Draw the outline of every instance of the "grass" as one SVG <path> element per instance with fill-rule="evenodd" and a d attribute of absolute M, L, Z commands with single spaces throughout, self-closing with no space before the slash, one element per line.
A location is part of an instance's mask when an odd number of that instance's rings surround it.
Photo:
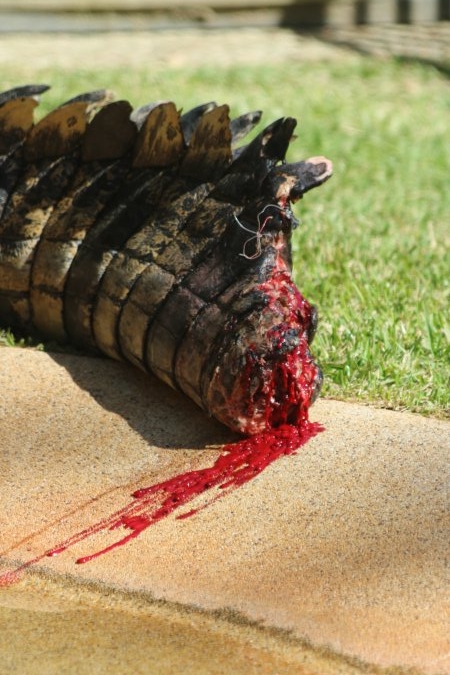
<path fill-rule="evenodd" d="M 448 124 L 450 109 L 449 83 L 441 73 L 427 65 L 357 56 L 331 62 L 296 63 L 287 67 L 212 68 L 154 71 L 144 66 L 130 73 L 116 68 L 101 72 L 83 69 L 63 75 L 54 68 L 35 73 L 30 63 L 25 70 L 7 74 L 12 84 L 33 80 L 51 82 L 54 88 L 43 98 L 42 113 L 75 93 L 106 85 L 137 105 L 156 99 L 171 98 L 186 109 L 200 102 L 213 99 L 230 103 L 234 114 L 261 107 L 266 121 L 288 114 L 299 117 L 298 139 L 291 148 L 290 159 L 323 154 L 334 160 L 335 175 L 329 183 L 306 196 L 296 209 L 302 221 L 293 241 L 296 280 L 303 293 L 320 308 L 321 321 L 313 349 L 325 372 L 324 395 L 443 417 L 449 414 L 449 346 L 450 142 Z"/>

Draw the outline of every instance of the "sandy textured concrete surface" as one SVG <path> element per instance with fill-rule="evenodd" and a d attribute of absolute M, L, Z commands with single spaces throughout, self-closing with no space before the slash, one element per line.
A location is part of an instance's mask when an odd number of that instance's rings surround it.
<path fill-rule="evenodd" d="M 252 481 L 189 518 L 178 521 L 173 515 L 151 527 L 131 543 L 85 565 L 75 565 L 75 559 L 117 539 L 117 534 L 98 534 L 53 558 L 47 558 L 32 566 L 18 583 L 0 591 L 0 673 L 192 672 L 199 673 L 355 673 L 414 668 L 423 673 L 450 673 L 448 595 L 445 560 L 448 549 L 448 460 L 450 423 L 322 399 L 312 409 L 312 416 L 327 428 L 293 455 L 278 460 Z M 102 359 L 8 348 L 0 349 L 0 547 L 3 572 L 14 568 L 129 503 L 132 491 L 190 469 L 209 466 L 232 435 L 183 397 L 128 366 Z M 42 672 L 30 667 L 41 661 L 46 664 Z"/>

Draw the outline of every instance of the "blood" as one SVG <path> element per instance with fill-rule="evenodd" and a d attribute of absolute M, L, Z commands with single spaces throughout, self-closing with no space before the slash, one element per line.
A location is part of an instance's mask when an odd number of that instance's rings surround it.
<path fill-rule="evenodd" d="M 224 446 L 212 466 L 180 474 L 162 482 L 137 490 L 128 504 L 105 518 L 78 532 L 15 569 L 0 576 L 0 587 L 16 582 L 25 570 L 46 558 L 55 556 L 101 532 L 125 530 L 125 534 L 111 544 L 77 559 L 77 564 L 85 564 L 135 539 L 150 527 L 177 511 L 176 519 L 192 517 L 201 509 L 253 479 L 280 457 L 295 454 L 299 447 L 322 430 L 321 425 L 308 421 L 308 410 L 313 392 L 313 385 L 318 369 L 310 356 L 306 336 L 310 307 L 293 284 L 290 277 L 281 263 L 271 280 L 260 286 L 268 295 L 272 311 L 276 311 L 276 305 L 281 303 L 285 306 L 281 313 L 284 320 L 274 328 L 270 338 L 282 355 L 276 362 L 270 362 L 270 372 L 267 376 L 258 394 L 259 400 L 263 395 L 266 405 L 266 429 L 260 433 Z M 283 336 L 293 326 L 306 328 L 300 332 L 297 346 L 286 354 L 283 353 Z M 240 385 L 242 394 L 249 385 L 249 378 L 255 367 L 254 356 L 250 347 L 247 357 L 247 368 L 243 369 Z M 181 512 L 182 508 L 200 495 L 210 491 L 210 498 L 200 506 Z"/>
<path fill-rule="evenodd" d="M 106 547 L 77 559 L 77 564 L 85 564 L 135 539 L 147 529 L 187 504 L 201 494 L 214 488 L 220 489 L 207 503 L 176 516 L 179 520 L 193 516 L 202 508 L 253 479 L 277 459 L 283 456 L 295 454 L 299 447 L 323 429 L 320 425 L 305 420 L 300 426 L 286 424 L 272 430 L 224 446 L 219 456 L 212 466 L 178 475 L 168 480 L 136 491 L 133 495 L 133 499 L 129 504 L 102 520 L 79 532 L 36 557 L 26 562 L 16 569 L 0 576 L 0 586 L 9 585 L 19 580 L 21 575 L 26 569 L 48 557 L 59 555 L 68 549 L 100 532 L 122 529 L 128 530 L 127 534 Z"/>

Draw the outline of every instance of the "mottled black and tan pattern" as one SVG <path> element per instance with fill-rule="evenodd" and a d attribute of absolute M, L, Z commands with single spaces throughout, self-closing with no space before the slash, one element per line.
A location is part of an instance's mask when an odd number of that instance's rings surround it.
<path fill-rule="evenodd" d="M 238 339 L 241 324 L 268 304 L 260 285 L 272 275 L 279 254 L 290 264 L 290 232 L 296 224 L 289 204 L 331 176 L 331 162 L 320 157 L 293 164 L 283 163 L 296 123 L 292 118 L 282 118 L 264 129 L 249 145 L 235 146 L 260 121 L 259 111 L 230 120 L 227 105 L 206 104 L 182 114 L 172 102 L 160 102 L 135 110 L 125 101 L 114 101 L 106 90 L 75 97 L 34 124 L 34 108 L 47 86 L 25 86 L 0 94 L 0 324 L 83 346 L 132 363 L 186 393 L 209 413 L 217 415 L 208 392 L 212 376 L 220 367 L 227 344 Z M 313 335 L 315 321 L 313 312 L 301 328 Z M 222 417 L 233 428 L 245 428 Z"/>

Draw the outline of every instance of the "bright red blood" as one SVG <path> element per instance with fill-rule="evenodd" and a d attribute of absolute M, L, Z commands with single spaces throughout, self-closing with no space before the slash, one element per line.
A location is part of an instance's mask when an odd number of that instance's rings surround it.
<path fill-rule="evenodd" d="M 88 562 L 124 544 L 140 535 L 143 531 L 182 507 L 202 493 L 216 487 L 224 492 L 215 495 L 209 503 L 256 477 L 270 464 L 281 456 L 294 454 L 298 448 L 322 429 L 321 425 L 304 420 L 302 426 L 285 425 L 243 440 L 224 446 L 220 455 L 211 467 L 178 475 L 168 480 L 137 491 L 133 494 L 133 500 L 128 505 L 86 529 L 77 533 L 34 559 L 28 561 L 15 570 L 0 576 L 0 586 L 12 584 L 19 579 L 21 572 L 45 558 L 57 555 L 78 543 L 101 531 L 125 528 L 128 533 L 103 549 L 80 558 L 76 562 L 80 564 Z M 176 517 L 185 518 L 194 515 L 198 509 L 192 509 Z"/>
<path fill-rule="evenodd" d="M 219 488 L 206 505 L 253 479 L 275 460 L 284 455 L 293 455 L 302 444 L 323 429 L 319 424 L 309 422 L 307 416 L 312 390 L 312 383 L 317 369 L 309 354 L 306 335 L 300 339 L 298 346 L 278 361 L 272 375 L 264 385 L 263 391 L 267 404 L 267 429 L 260 433 L 223 447 L 221 453 L 211 467 L 178 475 L 166 481 L 136 491 L 130 503 L 104 519 L 79 532 L 12 571 L 0 576 L 0 586 L 15 582 L 24 570 L 47 557 L 55 556 L 93 535 L 102 531 L 124 529 L 128 532 L 107 547 L 77 559 L 79 564 L 88 562 L 120 546 L 137 537 L 149 527 L 190 503 L 195 497 L 214 488 Z M 308 325 L 310 307 L 293 284 L 289 275 L 281 263 L 270 281 L 260 286 L 268 296 L 272 311 L 277 303 L 285 306 L 280 312 L 284 321 L 278 325 L 272 338 L 282 341 L 284 327 Z M 283 401 L 274 404 L 274 392 L 279 390 L 280 376 L 285 384 Z M 185 519 L 195 514 L 199 509 L 194 508 L 176 516 Z M 241 387 L 246 387 L 246 374 L 244 370 Z M 300 377 L 298 372 L 299 362 L 303 365 Z M 296 412 L 293 420 L 291 412 L 293 408 Z M 251 370 L 251 357 L 249 356 L 249 367 Z"/>

